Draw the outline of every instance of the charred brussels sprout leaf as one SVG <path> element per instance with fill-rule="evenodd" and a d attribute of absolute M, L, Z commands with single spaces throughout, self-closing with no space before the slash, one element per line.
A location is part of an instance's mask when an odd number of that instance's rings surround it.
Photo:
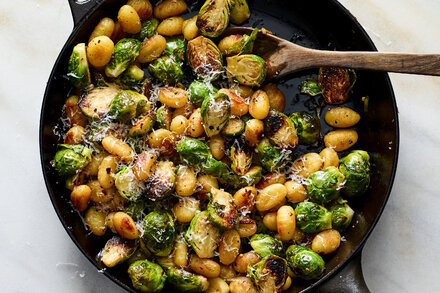
<path fill-rule="evenodd" d="M 339 190 L 343 187 L 345 176 L 335 167 L 331 166 L 323 170 L 317 171 L 313 173 L 307 178 L 305 183 L 308 197 L 312 200 L 319 203 L 327 203 L 336 198 L 339 193 Z"/>
<path fill-rule="evenodd" d="M 206 135 L 209 137 L 219 134 L 224 127 L 228 123 L 231 113 L 231 103 L 229 98 L 226 94 L 218 93 L 213 95 L 206 97 L 201 106 L 201 113 L 203 125 Z"/>
<path fill-rule="evenodd" d="M 299 142 L 303 144 L 312 144 L 316 142 L 319 138 L 320 128 L 320 122 L 317 117 L 306 112 L 297 112 L 291 114 L 290 119 L 293 122 L 299 138 Z"/>
<path fill-rule="evenodd" d="M 76 145 L 63 144 L 59 144 L 57 147 L 58 149 L 55 155 L 52 165 L 60 176 L 66 176 L 73 175 L 86 166 L 91 160 L 91 154 L 90 150 L 86 147 L 80 144 Z"/>
<path fill-rule="evenodd" d="M 157 109 L 156 114 L 156 120 L 159 127 L 159 128 L 163 128 L 169 130 L 172 118 L 172 109 L 164 105 L 163 105 Z"/>
<path fill-rule="evenodd" d="M 123 166 L 116 172 L 115 177 L 115 185 L 120 195 L 126 199 L 130 201 L 136 201 L 142 194 L 145 187 L 143 182 L 138 180 L 134 175 L 132 168 L 132 166 Z"/>
<path fill-rule="evenodd" d="M 113 53 L 110 61 L 105 69 L 105 74 L 109 77 L 115 78 L 122 74 L 136 58 L 139 54 L 141 46 L 141 42 L 136 39 L 123 39 L 118 41 L 114 47 Z"/>
<path fill-rule="evenodd" d="M 183 78 L 183 72 L 179 63 L 167 55 L 162 57 L 158 58 L 152 63 L 148 67 L 149 72 L 157 79 L 162 82 L 168 84 L 174 84 L 181 81 Z"/>
<path fill-rule="evenodd" d="M 169 283 L 173 286 L 180 292 L 203 292 L 207 290 L 209 286 L 209 282 L 207 278 L 203 276 L 194 274 L 186 271 L 182 269 L 174 268 L 170 268 L 167 272 L 167 279 Z"/>
<path fill-rule="evenodd" d="M 149 38 L 156 34 L 156 30 L 159 24 L 159 20 L 154 17 L 151 17 L 146 20 L 142 22 L 142 26 L 141 30 L 139 34 L 139 40 L 142 41 L 146 38 Z"/>
<path fill-rule="evenodd" d="M 113 99 L 121 92 L 121 88 L 114 83 L 106 85 L 105 87 L 97 87 L 85 93 L 81 98 L 79 102 L 79 106 L 83 114 L 88 117 L 94 119 L 100 119 L 105 117 L 108 113 L 110 109 L 110 105 Z"/>
<path fill-rule="evenodd" d="M 258 166 L 254 166 L 250 168 L 248 172 L 246 172 L 243 176 L 239 176 L 237 184 L 233 185 L 234 187 L 238 188 L 246 186 L 250 186 L 255 185 L 261 180 L 262 176 L 262 167 Z"/>
<path fill-rule="evenodd" d="M 344 187 L 341 191 L 343 195 L 350 197 L 355 197 L 364 194 L 367 190 L 370 183 L 370 168 L 369 155 L 367 152 L 359 150 L 355 150 L 340 160 L 340 164 L 339 169 L 341 173 L 345 176 L 346 181 Z"/>
<path fill-rule="evenodd" d="M 157 200 L 162 199 L 168 196 L 173 192 L 175 185 L 176 175 L 174 169 L 174 164 L 169 161 L 158 161 L 154 169 L 154 173 L 149 177 L 145 183 L 146 197 L 152 200 Z"/>
<path fill-rule="evenodd" d="M 218 89 L 213 86 L 210 82 L 204 81 L 198 81 L 196 80 L 191 83 L 188 89 L 188 93 L 190 102 L 199 106 L 201 105 L 205 98 L 210 97 L 208 96 L 212 95 L 218 91 Z"/>
<path fill-rule="evenodd" d="M 323 67 L 319 69 L 318 81 L 318 85 L 322 91 L 322 95 L 326 103 L 331 104 L 339 104 L 344 103 L 348 99 L 348 95 L 354 84 L 356 78 L 353 70 L 348 69 L 344 68 L 332 67 Z"/>
<path fill-rule="evenodd" d="M 137 245 L 135 241 L 125 240 L 117 236 L 115 236 L 108 240 L 101 254 L 101 261 L 108 267 L 113 267 L 118 264 L 128 259 L 137 249 Z"/>
<path fill-rule="evenodd" d="M 225 51 L 225 55 L 230 56 L 232 56 L 242 54 L 247 54 L 252 53 L 253 49 L 253 46 L 259 31 L 256 27 L 252 32 L 250 36 L 246 35 L 247 34 L 243 35 L 241 39 L 230 47 Z"/>
<path fill-rule="evenodd" d="M 142 235 L 142 239 L 145 245 L 148 249 L 152 253 L 157 256 L 166 256 L 170 254 L 173 248 L 175 237 L 176 239 L 176 232 L 172 216 L 169 213 L 161 211 L 153 211 L 147 215 L 144 219 L 144 231 Z"/>
<path fill-rule="evenodd" d="M 346 202 L 346 201 L 340 198 L 339 198 L 335 204 L 331 206 L 332 207 L 328 210 L 332 213 L 332 228 L 337 230 L 341 233 L 345 231 L 348 227 L 350 224 L 354 214 L 354 212 L 351 208 Z"/>
<path fill-rule="evenodd" d="M 312 78 L 309 78 L 304 81 L 301 84 L 300 92 L 311 96 L 315 96 L 323 93 L 322 92 L 322 91 L 318 84 L 318 82 L 317 80 Z"/>
<path fill-rule="evenodd" d="M 202 79 L 213 81 L 219 78 L 223 70 L 223 60 L 222 55 L 220 51 L 213 41 L 209 39 L 202 36 L 200 36 L 188 42 L 187 49 L 187 59 L 188 65 L 193 69 L 194 73 Z"/>
<path fill-rule="evenodd" d="M 249 277 L 259 292 L 267 293 L 274 292 L 281 292 L 288 275 L 287 272 L 287 264 L 286 260 L 280 257 L 273 255 L 268 255 L 256 264 L 252 264 L 248 265 L 247 274 L 248 272 Z"/>
<path fill-rule="evenodd" d="M 239 25 L 243 23 L 250 18 L 250 10 L 246 0 L 235 0 L 233 5 L 231 9 L 230 17 L 230 21 L 234 24 Z"/>
<path fill-rule="evenodd" d="M 281 241 L 276 239 L 269 235 L 265 234 L 254 234 L 250 240 L 250 244 L 253 249 L 259 256 L 263 258 L 269 255 L 275 255 L 280 257 L 284 257 L 284 255 L 283 246 Z"/>
<path fill-rule="evenodd" d="M 153 114 L 147 114 L 147 115 L 140 117 L 133 125 L 130 129 L 128 135 L 129 137 L 140 136 L 146 135 L 146 134 L 150 132 L 153 127 L 155 120 L 155 115 Z"/>
<path fill-rule="evenodd" d="M 145 113 L 145 111 L 151 108 L 147 98 L 141 94 L 134 91 L 128 90 L 124 90 L 119 93 L 115 96 L 111 102 L 110 107 L 109 114 L 113 116 L 117 120 L 122 122 L 126 122 L 134 118 L 140 114 Z"/>
<path fill-rule="evenodd" d="M 286 161 L 283 156 L 280 150 L 270 143 L 269 139 L 265 138 L 257 145 L 256 149 L 257 155 L 261 163 L 265 169 L 271 172 L 275 172 L 283 168 L 284 168 Z"/>
<path fill-rule="evenodd" d="M 222 190 L 213 187 L 208 195 L 210 199 L 207 209 L 209 215 L 209 219 L 212 224 L 218 228 L 223 230 L 227 230 L 234 229 L 238 228 L 238 212 L 233 202 L 232 195 Z"/>
<path fill-rule="evenodd" d="M 245 130 L 245 123 L 241 118 L 235 117 L 236 118 L 231 118 L 228 123 L 222 130 L 221 134 L 226 137 L 229 138 L 239 137 Z"/>
<path fill-rule="evenodd" d="M 165 284 L 166 279 L 166 275 L 163 270 L 159 265 L 146 260 L 140 260 L 131 264 L 128 269 L 128 273 L 131 280 L 134 288 L 142 292 L 150 293 L 151 292 L 160 292 Z"/>
<path fill-rule="evenodd" d="M 179 36 L 177 37 L 171 37 L 167 38 L 166 43 L 166 48 L 164 52 L 163 53 L 164 55 L 172 57 L 175 61 L 182 62 L 182 63 L 185 61 L 186 53 L 187 42 L 183 37 Z"/>
<path fill-rule="evenodd" d="M 234 172 L 239 175 L 245 175 L 250 168 L 252 163 L 252 149 L 249 147 L 247 145 L 243 139 L 235 139 L 228 153 L 231 160 L 231 167 Z"/>
<path fill-rule="evenodd" d="M 284 114 L 276 110 L 271 109 L 268 115 L 265 119 L 264 128 L 266 138 L 267 137 L 276 145 L 284 149 L 291 149 L 295 147 L 298 143 L 298 138 L 294 123 Z"/>
<path fill-rule="evenodd" d="M 215 252 L 218 246 L 220 239 L 220 232 L 209 220 L 209 215 L 208 211 L 204 211 L 195 215 L 191 222 L 189 227 L 185 234 L 185 239 L 188 244 L 191 245 L 193 249 L 200 258 L 210 258 L 215 256 Z"/>
<path fill-rule="evenodd" d="M 83 89 L 87 87 L 91 84 L 91 78 L 87 58 L 86 51 L 86 47 L 84 43 L 80 43 L 74 47 L 68 63 L 68 71 L 67 75 L 69 79 L 73 86 L 79 89 Z"/>
<path fill-rule="evenodd" d="M 230 13 L 230 0 L 218 0 L 214 1 L 210 0 L 206 0 L 206 1 L 201 8 L 197 17 L 196 25 L 199 29 L 200 33 L 204 36 L 212 38 L 219 37 L 227 27 L 229 23 Z"/>
<path fill-rule="evenodd" d="M 307 280 L 315 279 L 319 279 L 325 269 L 325 263 L 321 256 L 312 250 L 298 245 L 291 245 L 286 251 L 288 266 L 301 278 Z"/>
<path fill-rule="evenodd" d="M 128 214 L 130 216 L 136 221 L 136 220 L 140 219 L 141 216 L 145 216 L 144 211 L 148 208 L 148 204 L 146 200 L 138 200 L 136 201 L 131 202 L 124 208 L 124 212 Z"/>
<path fill-rule="evenodd" d="M 237 80 L 240 84 L 248 86 L 260 86 L 265 79 L 266 75 L 266 68 L 264 59 L 256 55 L 250 54 L 245 54 L 241 55 L 238 55 L 226 58 L 227 62 L 227 68 L 226 66 L 227 73 L 231 78 Z"/>
<path fill-rule="evenodd" d="M 332 228 L 332 214 L 325 208 L 315 203 L 311 202 L 300 202 L 295 209 L 296 224 L 299 229 L 306 233 L 316 233 L 328 229 Z"/>

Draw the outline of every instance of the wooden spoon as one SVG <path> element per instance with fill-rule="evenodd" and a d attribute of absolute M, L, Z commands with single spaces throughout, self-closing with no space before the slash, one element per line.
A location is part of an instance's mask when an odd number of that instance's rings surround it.
<path fill-rule="evenodd" d="M 440 75 L 440 54 L 391 53 L 350 51 L 350 52 L 317 50 L 300 46 L 271 34 L 264 30 L 260 30 L 254 45 L 253 53 L 259 55 L 266 61 L 267 71 L 266 80 L 278 78 L 297 71 L 325 66 L 346 67 L 346 68 L 405 73 L 428 75 Z M 253 29 L 249 27 L 229 27 L 222 36 L 234 34 L 245 34 L 250 35 Z"/>

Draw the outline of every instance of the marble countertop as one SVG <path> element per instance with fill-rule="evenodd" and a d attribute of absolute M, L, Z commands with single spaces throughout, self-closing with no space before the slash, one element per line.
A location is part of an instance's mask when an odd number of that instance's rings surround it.
<path fill-rule="evenodd" d="M 70 33 L 73 25 L 67 0 L 17 0 L 13 1 L 0 1 L 0 115 L 1 159 L 4 166 L 0 171 L 2 185 L 0 226 L 1 292 L 123 292 L 120 288 L 95 269 L 74 245 L 59 221 L 48 197 L 41 173 L 38 140 L 38 127 L 41 103 L 48 76 L 59 52 Z M 440 168 L 440 157 L 435 156 L 440 140 L 440 133 L 435 125 L 440 122 L 440 78 L 408 75 L 390 74 L 399 109 L 400 123 L 400 153 L 398 170 L 391 197 L 379 222 L 365 246 L 362 263 L 366 281 L 372 292 L 440 292 L 439 272 L 438 263 L 440 259 L 440 225 L 438 209 L 440 205 L 440 182 L 437 172 Z M 365 28 L 380 51 L 440 52 L 440 0 L 340 0 L 342 4 L 348 8 Z"/>

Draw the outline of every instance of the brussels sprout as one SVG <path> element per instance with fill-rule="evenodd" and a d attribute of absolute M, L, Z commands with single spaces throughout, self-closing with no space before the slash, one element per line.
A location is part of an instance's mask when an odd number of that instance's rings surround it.
<path fill-rule="evenodd" d="M 290 119 L 293 123 L 297 132 L 299 138 L 299 142 L 303 144 L 312 144 L 318 141 L 320 133 L 320 122 L 317 117 L 306 112 L 297 112 L 291 114 Z"/>
<path fill-rule="evenodd" d="M 140 41 L 144 41 L 145 38 L 149 38 L 156 34 L 156 30 L 159 24 L 159 20 L 154 17 L 151 17 L 142 22 L 142 25 L 141 30 L 139 34 L 139 39 Z"/>
<path fill-rule="evenodd" d="M 83 184 L 85 181 L 85 177 L 87 176 L 86 172 L 82 172 L 84 171 L 77 173 L 66 178 L 65 183 L 65 187 L 70 190 L 72 190 L 77 186 Z"/>
<path fill-rule="evenodd" d="M 340 164 L 339 169 L 341 173 L 345 176 L 346 181 L 344 187 L 341 191 L 343 195 L 350 197 L 355 197 L 364 194 L 367 190 L 369 186 L 370 182 L 370 168 L 369 155 L 367 152 L 360 150 L 356 150 L 351 152 L 340 160 Z"/>
<path fill-rule="evenodd" d="M 148 199 L 153 200 L 157 200 L 162 199 L 170 195 L 173 191 L 175 186 L 176 176 L 173 163 L 169 161 L 160 161 L 156 163 L 154 169 L 154 173 L 149 177 L 145 183 L 145 194 Z"/>
<path fill-rule="evenodd" d="M 163 128 L 169 130 L 172 118 L 172 109 L 167 106 L 163 105 L 157 109 L 156 114 L 156 119 L 158 126 L 158 128 Z"/>
<path fill-rule="evenodd" d="M 108 267 L 113 267 L 129 258 L 135 251 L 137 249 L 137 245 L 135 241 L 124 240 L 124 239 L 118 236 L 115 236 L 110 239 L 107 242 L 101 253 L 101 261 Z"/>
<path fill-rule="evenodd" d="M 187 42 L 183 36 L 177 36 L 175 37 L 168 37 L 166 41 L 166 48 L 162 55 L 164 55 L 172 57 L 175 61 L 182 62 L 182 64 L 185 60 L 186 54 L 186 50 Z"/>
<path fill-rule="evenodd" d="M 219 90 L 213 86 L 210 82 L 206 81 L 200 81 L 194 80 L 190 85 L 188 89 L 189 101 L 199 106 L 201 105 L 205 98 L 217 92 Z"/>
<path fill-rule="evenodd" d="M 260 166 L 253 166 L 244 175 L 239 177 L 239 181 L 238 179 L 239 184 L 234 187 L 238 187 L 251 186 L 255 185 L 261 180 L 262 176 L 262 167 Z"/>
<path fill-rule="evenodd" d="M 178 62 L 168 56 L 163 56 L 158 58 L 149 65 L 148 69 L 152 76 L 153 76 L 160 81 L 164 83 L 170 84 L 174 84 L 181 81 L 184 76 L 182 69 Z"/>
<path fill-rule="evenodd" d="M 193 249 L 200 258 L 210 258 L 215 256 L 215 252 L 217 248 L 220 241 L 220 232 L 209 220 L 209 215 L 208 211 L 203 211 L 195 215 L 191 221 L 190 225 L 188 229 L 185 234 L 185 239 L 188 244 L 192 246 Z"/>
<path fill-rule="evenodd" d="M 87 87 L 91 84 L 91 78 L 87 59 L 86 48 L 85 43 L 80 43 L 74 47 L 68 63 L 68 71 L 67 75 L 69 79 L 73 86 L 79 89 L 83 89 Z"/>
<path fill-rule="evenodd" d="M 264 168 L 271 172 L 275 172 L 285 167 L 286 161 L 283 156 L 280 150 L 271 144 L 268 138 L 264 138 L 264 139 L 260 141 L 256 148 L 257 156 Z"/>
<path fill-rule="evenodd" d="M 264 59 L 256 55 L 250 54 L 244 54 L 225 58 L 227 61 L 227 65 L 226 69 L 228 76 L 233 79 L 237 80 L 240 84 L 248 86 L 260 86 L 264 82 L 266 75 L 266 68 Z"/>
<path fill-rule="evenodd" d="M 208 214 L 209 220 L 213 225 L 222 230 L 238 229 L 238 212 L 233 202 L 232 195 L 222 190 L 212 187 L 211 192 L 207 194 L 210 199 L 209 203 L 207 207 Z"/>
<path fill-rule="evenodd" d="M 226 56 L 232 56 L 242 54 L 248 54 L 252 53 L 253 49 L 253 46 L 257 36 L 259 29 L 255 28 L 252 32 L 250 36 L 244 34 L 241 39 L 226 50 L 225 53 Z"/>
<path fill-rule="evenodd" d="M 81 110 L 84 115 L 90 118 L 97 119 L 102 119 L 109 113 L 110 105 L 115 96 L 120 93 L 121 89 L 118 85 L 114 84 L 108 84 L 104 87 L 97 87 L 85 93 L 81 98 L 78 104 Z"/>
<path fill-rule="evenodd" d="M 142 194 L 145 188 L 143 182 L 138 180 L 133 173 L 132 166 L 123 166 L 117 171 L 114 177 L 115 181 L 115 185 L 120 195 L 126 199 L 130 201 L 136 201 Z"/>
<path fill-rule="evenodd" d="M 132 219 L 136 221 L 137 220 L 141 217 L 145 216 L 144 212 L 148 205 L 146 200 L 136 200 L 138 201 L 133 201 L 128 204 L 124 209 L 124 212 L 128 214 Z"/>
<path fill-rule="evenodd" d="M 294 123 L 284 114 L 276 110 L 271 109 L 265 120 L 264 126 L 265 130 L 265 136 L 269 138 L 272 142 L 282 148 L 286 149 L 290 149 L 295 147 L 298 143 L 298 138 Z"/>
<path fill-rule="evenodd" d="M 60 176 L 66 176 L 73 175 L 86 166 L 91 160 L 91 153 L 89 148 L 79 144 L 75 145 L 63 144 L 58 144 L 57 149 L 52 165 Z"/>
<path fill-rule="evenodd" d="M 212 38 L 219 37 L 227 27 L 229 23 L 230 13 L 230 0 L 218 0 L 214 1 L 210 0 L 206 0 L 199 12 L 197 19 L 196 24 L 199 29 L 200 33 L 204 36 Z"/>
<path fill-rule="evenodd" d="M 140 117 L 133 125 L 130 129 L 128 135 L 130 137 L 139 136 L 143 136 L 145 135 L 152 130 L 155 120 L 155 115 L 153 114 L 147 114 L 147 115 Z"/>
<path fill-rule="evenodd" d="M 151 109 L 151 105 L 148 100 L 145 96 L 134 91 L 128 90 L 123 90 L 118 94 L 114 97 L 110 104 L 109 114 L 117 120 L 122 122 L 126 122 L 136 117 L 140 114 L 144 113 L 148 110 Z"/>
<path fill-rule="evenodd" d="M 187 49 L 187 60 L 188 64 L 192 69 L 196 75 L 203 79 L 212 81 L 218 79 L 223 70 L 223 60 L 222 55 L 220 51 L 213 41 L 212 43 L 210 39 L 200 36 L 188 42 Z"/>
<path fill-rule="evenodd" d="M 231 161 L 231 168 L 236 174 L 241 175 L 245 175 L 250 168 L 252 163 L 252 149 L 245 143 L 244 139 L 235 139 L 228 153 L 229 157 Z"/>
<path fill-rule="evenodd" d="M 325 263 L 321 256 L 312 250 L 298 245 L 291 245 L 286 252 L 288 265 L 294 272 L 296 274 L 303 279 L 308 280 L 315 279 L 319 279 L 325 269 Z"/>
<path fill-rule="evenodd" d="M 273 255 L 268 255 L 261 260 L 257 263 L 252 265 L 248 265 L 247 273 L 249 277 L 259 292 L 266 293 L 281 292 L 288 275 L 287 272 L 287 264 L 286 260 L 280 257 Z"/>
<path fill-rule="evenodd" d="M 283 245 L 281 241 L 274 238 L 269 235 L 265 234 L 255 234 L 251 237 L 250 242 L 250 244 L 254 251 L 262 258 L 263 258 L 269 255 L 275 255 L 280 257 L 284 257 Z"/>
<path fill-rule="evenodd" d="M 159 265 L 146 260 L 139 260 L 130 265 L 128 269 L 128 273 L 131 280 L 134 288 L 142 292 L 150 293 L 151 292 L 160 292 L 165 284 L 166 279 L 166 275 L 163 270 Z"/>
<path fill-rule="evenodd" d="M 329 210 L 332 214 L 332 229 L 336 229 L 337 230 L 341 233 L 345 231 L 348 227 L 350 224 L 354 214 L 354 212 L 348 204 L 346 202 L 348 201 L 341 199 L 343 198 L 339 198 L 335 204 L 331 206 Z"/>
<path fill-rule="evenodd" d="M 221 134 L 226 137 L 229 138 L 233 138 L 241 135 L 245 130 L 245 123 L 241 118 L 235 117 L 236 118 L 231 118 L 224 128 L 222 130 Z"/>
<path fill-rule="evenodd" d="M 136 58 L 139 54 L 140 49 L 142 44 L 139 40 L 133 39 L 122 39 L 116 43 L 114 47 L 113 53 L 110 61 L 107 65 L 105 69 L 105 74 L 109 77 L 115 78 L 122 74 Z"/>
<path fill-rule="evenodd" d="M 92 80 L 94 87 L 107 87 L 108 85 L 105 78 L 104 74 L 98 71 L 94 70 L 93 72 L 92 70 Z"/>
<path fill-rule="evenodd" d="M 169 283 L 175 287 L 178 291 L 183 292 L 203 292 L 207 290 L 209 286 L 209 282 L 207 278 L 203 276 L 194 274 L 186 271 L 182 269 L 174 268 L 170 268 L 167 272 L 167 279 Z"/>
<path fill-rule="evenodd" d="M 322 92 L 322 91 L 318 84 L 318 82 L 316 79 L 312 78 L 309 78 L 304 81 L 301 84 L 300 92 L 311 96 L 315 96 L 323 93 Z"/>
<path fill-rule="evenodd" d="M 127 70 L 122 73 L 117 79 L 116 81 L 122 88 L 127 89 L 134 90 L 138 92 L 141 90 L 143 84 L 144 78 L 144 71 L 136 65 L 130 65 Z"/>
<path fill-rule="evenodd" d="M 332 228 L 332 214 L 325 208 L 315 203 L 306 201 L 298 204 L 295 209 L 296 225 L 300 230 L 306 233 L 317 233 L 324 230 Z"/>
<path fill-rule="evenodd" d="M 231 9 L 230 16 L 230 21 L 234 24 L 239 25 L 243 23 L 250 18 L 250 10 L 246 0 L 234 0 L 235 3 L 233 5 Z"/>
<path fill-rule="evenodd" d="M 220 93 L 215 94 L 205 98 L 201 106 L 201 115 L 204 129 L 207 136 L 211 137 L 220 133 L 229 120 L 231 112 L 231 103 L 229 98 L 226 94 Z"/>
<path fill-rule="evenodd" d="M 157 256 L 166 256 L 170 254 L 172 250 L 174 245 L 174 241 L 176 237 L 176 230 L 174 224 L 173 218 L 169 213 L 161 211 L 153 211 L 147 215 L 144 219 L 144 231 L 142 235 L 142 239 L 145 245 L 148 249 L 152 253 Z"/>
<path fill-rule="evenodd" d="M 348 95 L 350 91 L 354 85 L 356 78 L 356 76 L 353 70 L 345 68 L 331 67 L 323 67 L 319 69 L 318 81 L 318 85 L 322 91 L 322 95 L 326 103 L 331 104 L 340 104 L 344 102 L 348 99 Z"/>
<path fill-rule="evenodd" d="M 327 203 L 336 198 L 339 193 L 339 191 L 343 186 L 345 178 L 343 174 L 335 167 L 331 166 L 323 170 L 317 171 L 313 173 L 307 178 L 305 183 L 308 197 L 312 200 L 319 203 Z"/>

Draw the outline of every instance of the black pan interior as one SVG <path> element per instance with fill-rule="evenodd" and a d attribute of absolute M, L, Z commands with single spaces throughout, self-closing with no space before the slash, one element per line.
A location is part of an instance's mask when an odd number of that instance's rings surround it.
<path fill-rule="evenodd" d="M 358 78 L 351 97 L 346 105 L 355 109 L 361 114 L 362 118 L 356 129 L 359 133 L 359 140 L 355 148 L 366 150 L 370 152 L 373 171 L 370 190 L 364 198 L 350 203 L 356 212 L 352 227 L 346 234 L 340 248 L 326 259 L 327 269 L 324 276 L 320 281 L 313 283 L 295 281 L 290 292 L 306 291 L 313 288 L 336 272 L 363 244 L 377 221 L 388 198 L 394 176 L 397 161 L 398 143 L 398 129 L 397 110 L 391 85 L 387 74 L 374 72 L 357 71 Z M 106 242 L 106 237 L 98 238 L 87 232 L 77 212 L 73 211 L 69 202 L 69 193 L 64 186 L 64 180 L 57 176 L 50 166 L 59 138 L 54 134 L 53 128 L 58 124 L 64 102 L 70 90 L 70 85 L 65 78 L 67 61 L 74 45 L 80 42 L 87 42 L 90 33 L 102 17 L 107 16 L 116 19 L 117 11 L 122 2 L 115 0 L 108 0 L 95 12 L 90 14 L 76 27 L 59 56 L 48 82 L 42 108 L 40 126 L 40 143 L 43 172 L 50 197 L 59 217 L 70 236 L 84 254 L 100 269 L 104 266 L 96 261 L 96 256 Z M 351 15 L 336 1 L 330 0 L 287 1 L 266 0 L 250 1 L 252 16 L 243 26 L 264 27 L 281 37 L 301 45 L 313 48 L 345 51 L 350 50 L 376 50 L 373 44 L 364 31 Z M 318 97 L 312 98 L 299 93 L 299 84 L 308 77 L 316 77 L 317 70 L 308 70 L 291 75 L 277 82 L 287 98 L 286 113 L 304 110 L 312 112 L 320 102 Z M 104 274 L 129 291 L 133 291 L 124 266 L 104 270 Z M 298 146 L 297 152 L 302 153 L 322 150 L 323 144 L 312 147 Z M 202 3 L 195 1 L 190 6 L 190 11 L 184 17 L 196 14 Z M 320 134 L 325 135 L 330 129 L 321 118 L 322 130 Z M 369 106 L 366 112 L 361 97 L 369 96 Z M 325 113 L 328 106 L 324 106 L 321 113 Z"/>

